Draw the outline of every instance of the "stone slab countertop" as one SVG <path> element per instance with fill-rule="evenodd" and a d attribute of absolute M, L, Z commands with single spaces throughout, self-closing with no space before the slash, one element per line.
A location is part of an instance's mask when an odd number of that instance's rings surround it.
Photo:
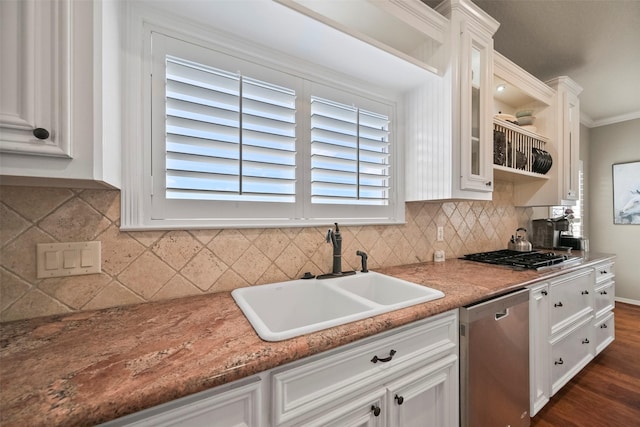
<path fill-rule="evenodd" d="M 587 253 L 580 264 L 540 271 L 518 270 L 453 259 L 440 263 L 424 263 L 380 269 L 376 271 L 441 290 L 446 294 L 444 298 L 280 342 L 267 342 L 260 339 L 228 292 L 5 323 L 0 325 L 0 426 L 57 426 L 94 425 L 245 377 L 409 323 L 516 289 L 614 257 L 607 254 Z"/>

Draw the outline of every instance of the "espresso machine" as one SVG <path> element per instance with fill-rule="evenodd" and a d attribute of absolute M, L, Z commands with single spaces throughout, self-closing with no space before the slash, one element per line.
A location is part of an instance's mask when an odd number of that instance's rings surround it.
<path fill-rule="evenodd" d="M 532 236 L 530 236 L 533 248 L 550 249 L 558 249 L 562 247 L 561 239 L 562 233 L 570 231 L 570 224 L 569 220 L 563 217 L 558 218 L 538 219 L 532 221 Z"/>

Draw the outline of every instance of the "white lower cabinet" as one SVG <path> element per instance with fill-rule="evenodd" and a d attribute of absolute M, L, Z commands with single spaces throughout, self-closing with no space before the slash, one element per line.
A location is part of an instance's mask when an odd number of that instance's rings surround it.
<path fill-rule="evenodd" d="M 261 379 L 256 376 L 182 398 L 102 424 L 106 427 L 126 426 L 137 427 L 167 427 L 171 426 L 190 427 L 212 426 L 261 427 L 262 407 Z"/>
<path fill-rule="evenodd" d="M 272 425 L 279 426 L 353 425 L 341 421 L 352 414 L 359 424 L 365 418 L 373 425 L 388 426 L 412 426 L 412 420 L 434 420 L 433 426 L 458 425 L 458 326 L 457 311 L 451 311 L 362 341 L 339 349 L 276 369 L 272 374 Z M 379 402 L 381 395 L 387 396 L 383 402 Z"/>
<path fill-rule="evenodd" d="M 579 322 L 551 338 L 551 395 L 553 395 L 587 364 L 591 361 L 594 355 L 592 350 L 593 332 L 592 324 L 593 320 L 593 316 L 587 316 Z"/>
<path fill-rule="evenodd" d="M 424 426 L 426 420 L 431 427 L 448 427 L 458 425 L 458 315 L 456 309 L 304 359 L 259 374 L 255 376 L 186 397 L 109 422 L 104 426 L 163 426 L 176 425 L 193 427 L 208 426 L 260 427 L 277 426 L 377 426 Z"/>
<path fill-rule="evenodd" d="M 529 286 L 530 296 L 530 410 L 532 417 L 547 403 L 550 398 L 599 353 L 614 340 L 614 300 L 613 261 L 606 261 L 601 263 L 559 276 L 549 281 Z"/>

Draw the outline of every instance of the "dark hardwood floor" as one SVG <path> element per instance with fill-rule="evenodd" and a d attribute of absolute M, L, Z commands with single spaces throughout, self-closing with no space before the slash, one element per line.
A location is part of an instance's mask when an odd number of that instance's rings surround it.
<path fill-rule="evenodd" d="M 640 427 L 640 306 L 620 303 L 616 303 L 615 314 L 615 340 L 550 400 L 547 404 L 532 420 L 531 425 L 537 427 L 561 426 L 566 427 Z"/>

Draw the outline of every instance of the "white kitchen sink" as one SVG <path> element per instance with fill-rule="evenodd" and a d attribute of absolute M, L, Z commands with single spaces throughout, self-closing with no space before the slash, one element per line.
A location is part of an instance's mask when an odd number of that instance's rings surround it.
<path fill-rule="evenodd" d="M 331 327 L 340 325 L 405 307 L 441 298 L 445 295 L 440 291 L 374 272 L 369 272 L 348 276 L 326 279 L 300 279 L 232 290 L 232 296 L 260 337 L 267 341 L 280 341 Z"/>

